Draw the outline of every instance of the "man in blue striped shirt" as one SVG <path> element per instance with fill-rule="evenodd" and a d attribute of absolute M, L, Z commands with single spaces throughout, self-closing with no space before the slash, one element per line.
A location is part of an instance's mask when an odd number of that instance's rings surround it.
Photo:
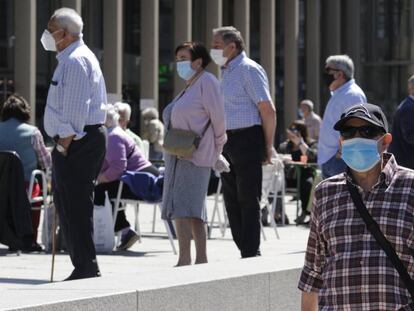
<path fill-rule="evenodd" d="M 74 269 L 72 273 L 66 280 L 70 280 L 100 276 L 93 239 L 93 193 L 95 181 L 102 165 L 106 150 L 106 131 L 102 125 L 105 121 L 106 113 L 106 91 L 104 79 L 98 61 L 93 53 L 84 43 L 82 39 L 83 20 L 76 11 L 66 8 L 62 8 L 54 12 L 41 39 L 44 49 L 57 52 L 58 65 L 54 73 L 49 89 L 44 118 L 44 126 L 47 134 L 57 142 L 52 154 L 53 168 L 54 201 L 58 211 L 66 243 Z"/>
<path fill-rule="evenodd" d="M 239 249 L 243 258 L 257 256 L 260 252 L 260 202 L 262 179 L 262 163 L 271 163 L 272 152 L 276 122 L 276 114 L 269 90 L 269 85 L 266 73 L 261 66 L 246 56 L 243 39 L 239 31 L 231 26 L 214 29 L 211 55 L 216 64 L 222 67 L 222 79 L 221 83 L 224 93 L 228 140 L 223 150 L 223 154 L 230 164 L 230 173 L 221 173 L 224 199 L 234 241 Z"/>

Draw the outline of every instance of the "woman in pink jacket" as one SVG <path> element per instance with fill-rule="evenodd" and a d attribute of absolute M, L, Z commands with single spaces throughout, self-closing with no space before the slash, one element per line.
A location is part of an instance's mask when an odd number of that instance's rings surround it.
<path fill-rule="evenodd" d="M 221 151 L 227 139 L 226 132 L 223 94 L 219 82 L 215 76 L 204 70 L 211 60 L 207 49 L 199 43 L 188 42 L 178 46 L 175 51 L 177 70 L 178 75 L 186 81 L 186 88 L 163 110 L 163 116 L 166 132 L 171 128 L 190 130 L 202 136 L 199 146 L 192 156 L 187 158 L 179 158 L 171 154 L 165 153 L 165 173 L 162 218 L 174 220 L 179 244 L 179 257 L 177 266 L 191 264 L 190 243 L 193 237 L 196 248 L 195 264 L 207 262 L 206 247 L 206 237 L 205 224 L 207 220 L 206 215 L 206 198 L 211 168 L 215 168 L 222 163 Z"/>

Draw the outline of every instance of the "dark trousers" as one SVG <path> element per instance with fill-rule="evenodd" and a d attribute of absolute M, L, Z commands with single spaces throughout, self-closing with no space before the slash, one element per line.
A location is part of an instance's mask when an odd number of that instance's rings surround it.
<path fill-rule="evenodd" d="M 60 223 L 63 232 L 70 257 L 75 269 L 87 273 L 94 273 L 93 269 L 96 269 L 96 254 L 93 239 L 93 199 L 94 181 L 97 177 L 103 162 L 106 150 L 106 129 L 102 126 L 90 129 L 82 139 L 78 140 L 73 140 L 69 148 L 67 156 L 62 155 L 55 148 L 52 153 L 53 169 L 54 199 L 55 204 L 58 211 Z"/>
<path fill-rule="evenodd" d="M 233 132 L 228 131 L 228 140 L 224 147 L 223 154 L 230 164 L 230 173 L 221 173 L 223 194 L 225 204 L 234 241 L 241 252 L 241 257 L 249 257 L 256 256 L 260 245 L 260 203 L 262 180 L 262 165 L 264 145 L 264 140 L 263 131 L 261 126 L 256 126 Z"/>
<path fill-rule="evenodd" d="M 105 199 L 105 192 L 107 192 L 110 199 L 116 198 L 118 191 L 120 180 L 116 180 L 114 181 L 100 184 L 95 187 L 95 192 L 94 205 L 104 205 Z M 125 211 L 120 209 L 117 214 L 114 231 L 117 232 L 125 228 L 130 227 L 130 224 L 126 218 Z M 121 196 L 121 198 L 134 200 L 139 199 L 132 193 L 127 184 L 124 184 Z M 154 166 L 152 165 L 139 171 L 142 172 L 147 172 L 152 174 L 155 176 L 159 176 L 159 170 Z M 112 210 L 114 207 L 112 204 Z"/>

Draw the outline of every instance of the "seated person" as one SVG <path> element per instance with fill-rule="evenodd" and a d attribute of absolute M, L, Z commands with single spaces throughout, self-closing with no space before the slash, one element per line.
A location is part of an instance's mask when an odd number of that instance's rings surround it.
<path fill-rule="evenodd" d="M 134 141 L 138 147 L 141 151 L 144 151 L 144 144 L 141 138 L 129 129 L 128 126 L 131 116 L 131 106 L 127 103 L 122 102 L 118 102 L 114 104 L 115 109 L 116 109 L 120 116 L 119 121 L 119 125 Z"/>
<path fill-rule="evenodd" d="M 105 192 L 107 191 L 110 199 L 116 198 L 119 184 L 119 180 L 125 170 L 134 171 L 149 172 L 156 176 L 160 175 L 158 169 L 151 164 L 143 155 L 141 151 L 132 139 L 118 124 L 119 114 L 111 104 L 107 111 L 107 118 L 105 124 L 108 130 L 108 135 L 107 150 L 102 168 L 98 178 L 98 184 L 95 188 L 95 192 L 94 205 L 104 205 L 105 197 Z M 131 247 L 139 238 L 136 232 L 131 229 L 129 223 L 126 218 L 124 211 L 119 211 L 117 215 L 115 226 L 115 232 L 121 231 L 121 244 L 116 248 L 119 250 L 125 250 Z M 122 198 L 138 199 L 130 190 L 126 184 L 123 188 Z"/>
<path fill-rule="evenodd" d="M 24 98 L 16 94 L 12 94 L 6 101 L 1 112 L 0 133 L 0 150 L 7 150 L 16 151 L 20 158 L 22 163 L 25 177 L 26 187 L 28 188 L 32 171 L 39 167 L 46 169 L 51 167 L 51 156 L 44 143 L 43 137 L 37 127 L 28 124 L 30 117 L 30 106 Z M 37 243 L 37 234 L 40 217 L 40 210 L 36 210 L 32 212 L 33 239 L 31 247 L 22 251 L 34 252 L 42 251 L 42 247 Z M 32 197 L 37 197 L 40 193 L 40 187 L 38 183 L 35 183 L 32 190 Z M 43 202 L 38 202 L 32 206 L 39 206 Z"/>
<path fill-rule="evenodd" d="M 286 131 L 288 139 L 279 146 L 279 153 L 291 154 L 291 156 L 293 161 L 300 161 L 302 156 L 307 156 L 307 162 L 316 163 L 317 157 L 317 142 L 309 138 L 307 128 L 303 121 L 299 120 L 295 120 Z M 302 167 L 301 169 L 300 190 L 299 197 L 301 201 L 302 213 L 295 221 L 298 224 L 304 224 L 306 216 L 310 213 L 305 209 L 307 208 L 314 177 L 314 169 L 310 167 Z M 288 178 L 287 183 L 293 186 L 296 186 L 296 181 Z M 286 174 L 287 178 L 290 174 Z"/>
<path fill-rule="evenodd" d="M 151 107 L 143 110 L 141 114 L 142 122 L 142 137 L 150 142 L 149 159 L 152 160 L 163 160 L 163 151 L 164 127 L 163 123 L 159 120 L 158 109 Z"/>

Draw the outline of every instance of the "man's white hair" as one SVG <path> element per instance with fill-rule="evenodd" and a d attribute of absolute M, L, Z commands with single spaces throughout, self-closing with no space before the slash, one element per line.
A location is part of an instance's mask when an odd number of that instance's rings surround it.
<path fill-rule="evenodd" d="M 115 108 L 122 117 L 127 121 L 129 121 L 131 116 L 131 107 L 128 103 L 122 102 L 116 102 L 114 105 Z"/>
<path fill-rule="evenodd" d="M 111 128 L 119 125 L 119 118 L 120 116 L 118 112 L 112 104 L 107 104 L 107 113 L 106 118 L 105 125 L 107 128 Z"/>
<path fill-rule="evenodd" d="M 410 85 L 414 84 L 414 75 L 412 75 L 408 80 L 408 84 Z"/>
<path fill-rule="evenodd" d="M 354 77 L 354 64 L 351 58 L 347 55 L 331 55 L 333 56 L 329 56 L 326 60 L 326 67 L 339 70 L 343 72 L 346 77 L 346 78 L 351 79 Z"/>
<path fill-rule="evenodd" d="M 59 26 L 66 30 L 70 33 L 75 36 L 79 36 L 82 34 L 83 26 L 83 22 L 81 16 L 74 10 L 70 8 L 61 8 L 57 10 L 56 10 L 52 16 L 51 19 Z"/>

